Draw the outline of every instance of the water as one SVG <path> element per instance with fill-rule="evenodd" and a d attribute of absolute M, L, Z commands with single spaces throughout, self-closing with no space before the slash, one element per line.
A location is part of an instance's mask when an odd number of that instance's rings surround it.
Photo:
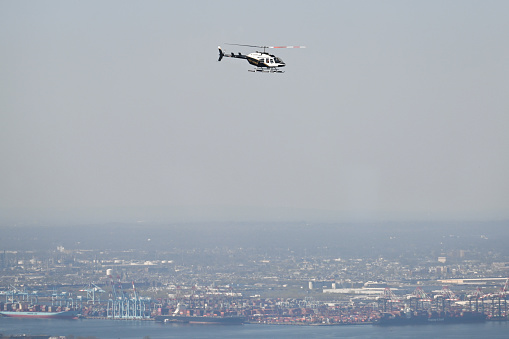
<path fill-rule="evenodd" d="M 182 338 L 303 338 L 424 338 L 509 338 L 509 322 L 488 322 L 480 324 L 451 324 L 386 327 L 380 327 L 369 325 L 345 326 L 306 326 L 245 324 L 240 326 L 204 325 L 166 324 L 149 321 L 120 321 L 88 319 L 72 320 L 42 319 L 0 318 L 0 332 L 7 335 L 14 334 L 40 334 L 55 335 L 94 336 L 101 339 L 132 338 L 143 339 L 146 335 L 153 339 Z"/>

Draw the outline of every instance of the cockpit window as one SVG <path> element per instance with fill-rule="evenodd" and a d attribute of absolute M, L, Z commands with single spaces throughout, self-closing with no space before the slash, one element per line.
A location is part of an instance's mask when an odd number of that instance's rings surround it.
<path fill-rule="evenodd" d="M 281 59 L 277 57 L 275 59 L 276 64 L 277 63 L 283 63 L 282 59 Z"/>

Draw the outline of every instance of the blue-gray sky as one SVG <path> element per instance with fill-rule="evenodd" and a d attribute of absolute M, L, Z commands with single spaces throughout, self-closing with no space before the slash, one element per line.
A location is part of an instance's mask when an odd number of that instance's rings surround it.
<path fill-rule="evenodd" d="M 245 219 L 331 218 L 335 220 L 442 219 L 497 219 L 509 217 L 509 30 L 508 1 L 260 1 L 186 1 L 0 1 L 0 217 L 3 223 L 51 222 L 62 218 L 104 221 L 126 220 Z M 261 45 L 307 45 L 307 50 L 276 50 L 287 64 L 285 74 L 259 74 L 248 72 L 251 67 L 244 60 L 226 59 L 217 63 L 217 45 L 229 51 L 248 53 L 250 48 L 226 46 L 224 42 Z"/>

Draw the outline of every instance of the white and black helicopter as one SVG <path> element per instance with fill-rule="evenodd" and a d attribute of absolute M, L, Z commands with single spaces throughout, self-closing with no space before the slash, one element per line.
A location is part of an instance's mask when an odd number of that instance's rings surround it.
<path fill-rule="evenodd" d="M 275 56 L 275 55 L 267 53 L 265 49 L 284 48 L 307 48 L 304 46 L 258 46 L 238 44 L 226 44 L 228 45 L 243 46 L 245 47 L 262 48 L 264 52 L 258 52 L 258 51 L 245 55 L 240 53 L 236 54 L 232 53 L 229 54 L 224 52 L 220 46 L 218 46 L 219 52 L 219 57 L 218 61 L 221 61 L 223 57 L 229 57 L 233 58 L 246 59 L 248 63 L 256 67 L 256 68 L 248 71 L 253 72 L 278 73 L 285 73 L 280 69 L 286 65 L 281 58 Z"/>

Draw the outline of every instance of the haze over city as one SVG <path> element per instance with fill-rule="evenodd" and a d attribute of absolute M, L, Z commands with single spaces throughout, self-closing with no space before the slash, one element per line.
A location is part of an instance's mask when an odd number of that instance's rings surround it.
<path fill-rule="evenodd" d="M 509 2 L 500 0 L 278 1 L 124 1 L 0 0 L 0 339 L 241 338 L 410 338 L 506 337 L 509 329 L 509 62 Z M 266 46 L 291 46 L 300 48 L 270 48 Z"/>
<path fill-rule="evenodd" d="M 509 117 L 508 113 L 509 72 L 508 21 L 509 3 L 502 1 L 428 1 L 424 2 L 286 1 L 249 3 L 233 1 L 195 2 L 137 1 L 38 2 L 6 1 L 0 2 L 0 44 L 2 48 L 0 68 L 0 221 L 3 225 L 104 223 L 108 222 L 273 221 L 506 220 L 509 203 Z M 228 45 L 224 43 L 263 45 L 307 45 L 304 50 L 277 50 L 276 54 L 286 62 L 285 74 L 254 74 L 245 61 L 226 58 L 218 63 L 217 45 L 229 52 L 252 52 L 249 48 Z"/>

